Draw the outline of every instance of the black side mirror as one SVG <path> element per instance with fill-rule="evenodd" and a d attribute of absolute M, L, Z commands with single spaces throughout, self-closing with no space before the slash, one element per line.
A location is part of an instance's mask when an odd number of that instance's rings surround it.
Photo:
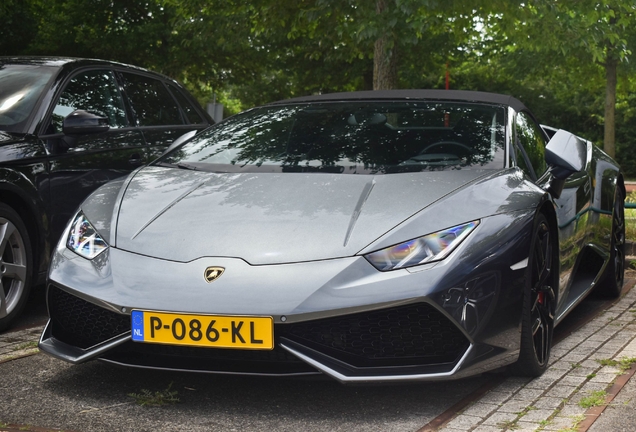
<path fill-rule="evenodd" d="M 551 183 L 548 189 L 551 194 L 559 199 L 565 183 L 565 179 L 573 173 L 582 171 L 585 169 L 587 158 L 587 144 L 582 140 L 573 134 L 564 130 L 558 130 L 552 137 L 546 146 L 545 153 L 546 162 L 550 167 L 554 179 Z"/>
<path fill-rule="evenodd" d="M 91 113 L 84 110 L 76 110 L 64 118 L 62 128 L 65 135 L 91 134 L 96 133 L 105 132 L 109 130 L 108 119 Z"/>

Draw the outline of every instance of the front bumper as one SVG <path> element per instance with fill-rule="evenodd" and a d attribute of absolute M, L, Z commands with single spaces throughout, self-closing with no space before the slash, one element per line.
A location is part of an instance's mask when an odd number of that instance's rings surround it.
<path fill-rule="evenodd" d="M 518 356 L 519 330 L 524 269 L 515 265 L 527 258 L 532 217 L 530 212 L 508 216 L 505 222 L 498 216 L 485 219 L 476 232 L 444 261 L 411 269 L 380 273 L 361 257 L 274 266 L 251 266 L 239 259 L 221 258 L 204 258 L 187 263 L 167 262 L 112 249 L 97 261 L 84 260 L 62 247 L 57 250 L 53 261 L 47 294 L 50 319 L 39 344 L 43 351 L 66 361 L 78 363 L 97 358 L 114 363 L 136 367 L 221 373 L 280 375 L 325 374 L 343 382 L 426 380 L 457 378 L 496 368 L 515 361 Z M 133 342 L 130 337 L 131 323 L 130 310 L 137 309 L 216 314 L 267 315 L 274 317 L 275 350 L 257 351 L 170 346 Z M 222 283 L 207 284 L 200 275 L 207 265 L 223 265 L 226 269 Z"/>

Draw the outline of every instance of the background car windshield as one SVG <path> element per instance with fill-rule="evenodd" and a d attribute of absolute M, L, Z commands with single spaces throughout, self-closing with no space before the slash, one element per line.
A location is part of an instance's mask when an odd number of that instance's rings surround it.
<path fill-rule="evenodd" d="M 10 132 L 23 132 L 26 122 L 30 115 L 42 91 L 57 69 L 49 67 L 22 65 L 4 65 L 0 64 L 0 130 Z"/>
<path fill-rule="evenodd" d="M 449 102 L 383 102 L 368 102 L 319 103 L 261 107 L 238 115 L 229 119 L 160 159 L 160 163 L 174 164 L 183 167 L 220 172 L 325 172 L 355 174 L 375 174 L 437 170 L 470 169 L 500 169 L 504 167 L 505 111 L 502 106 Z"/>

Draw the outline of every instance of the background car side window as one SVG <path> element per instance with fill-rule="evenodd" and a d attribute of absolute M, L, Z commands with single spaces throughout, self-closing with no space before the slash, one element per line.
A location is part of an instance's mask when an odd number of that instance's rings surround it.
<path fill-rule="evenodd" d="M 530 116 L 523 112 L 519 112 L 516 117 L 516 144 L 520 145 L 535 173 L 537 178 L 541 177 L 547 169 L 547 165 L 545 159 L 545 140 L 543 135 L 538 126 Z M 521 168 L 528 172 L 521 154 L 518 154 L 517 161 Z"/>
<path fill-rule="evenodd" d="M 137 117 L 138 126 L 146 126 L 179 125 L 184 124 L 179 108 L 176 102 L 162 82 L 145 76 L 127 73 L 121 73 L 125 80 L 124 87 L 127 95 L 131 102 L 134 111 Z"/>
<path fill-rule="evenodd" d="M 74 111 L 80 109 L 108 118 L 110 128 L 119 128 L 128 126 L 124 104 L 116 82 L 112 72 L 105 70 L 91 70 L 77 75 L 70 80 L 60 97 L 52 113 L 51 126 L 47 132 L 52 133 L 61 132 L 64 118 Z"/>
<path fill-rule="evenodd" d="M 194 124 L 200 124 L 205 122 L 189 100 L 186 97 L 177 87 L 171 84 L 167 84 L 172 94 L 174 95 L 185 114 L 189 123 Z"/>

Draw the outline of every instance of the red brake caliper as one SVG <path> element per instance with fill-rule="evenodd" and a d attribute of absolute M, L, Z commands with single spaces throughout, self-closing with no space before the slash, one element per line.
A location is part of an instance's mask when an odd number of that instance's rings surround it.
<path fill-rule="evenodd" d="M 544 304 L 544 292 L 540 291 L 538 294 L 537 302 L 542 305 Z"/>

